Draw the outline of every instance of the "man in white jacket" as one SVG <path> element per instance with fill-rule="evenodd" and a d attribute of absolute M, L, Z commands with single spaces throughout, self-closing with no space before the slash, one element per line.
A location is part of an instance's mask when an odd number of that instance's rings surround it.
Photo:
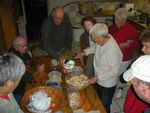
<path fill-rule="evenodd" d="M 117 82 L 117 75 L 119 71 L 120 65 L 122 62 L 122 53 L 117 43 L 114 39 L 109 33 L 108 35 L 108 27 L 103 23 L 97 23 L 99 24 L 95 24 L 90 30 L 89 33 L 93 41 L 95 41 L 96 45 L 88 48 L 78 54 L 77 54 L 76 58 L 80 58 L 85 55 L 93 54 L 94 52 L 94 64 L 95 76 L 91 79 L 89 80 L 89 84 L 94 84 L 96 90 L 103 103 L 107 113 L 110 113 L 110 107 L 115 90 Z"/>

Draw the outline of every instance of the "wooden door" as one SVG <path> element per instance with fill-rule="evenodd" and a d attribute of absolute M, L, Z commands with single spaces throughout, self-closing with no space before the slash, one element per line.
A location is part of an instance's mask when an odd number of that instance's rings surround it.
<path fill-rule="evenodd" d="M 6 43 L 4 37 L 4 33 L 2 28 L 2 24 L 1 19 L 0 17 L 0 52 L 4 51 L 8 48 L 6 48 Z"/>

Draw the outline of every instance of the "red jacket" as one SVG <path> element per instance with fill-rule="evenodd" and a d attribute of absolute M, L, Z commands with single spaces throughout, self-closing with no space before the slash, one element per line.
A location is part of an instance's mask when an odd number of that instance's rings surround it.
<path fill-rule="evenodd" d="M 126 99 L 124 105 L 124 109 L 125 113 L 143 113 L 144 111 L 145 110 L 150 107 L 149 106 L 149 105 L 140 99 L 139 98 L 134 91 L 132 87 L 130 87 L 130 89 L 128 91 Z"/>
<path fill-rule="evenodd" d="M 123 54 L 123 61 L 127 61 L 131 59 L 132 57 L 132 55 L 135 49 L 137 48 L 138 44 L 138 35 L 136 30 L 132 25 L 127 22 L 126 21 L 125 25 L 120 28 L 119 28 L 114 24 L 111 25 L 109 29 L 109 33 L 114 37 L 118 44 L 123 43 L 130 42 L 130 46 L 127 48 L 121 49 L 121 50 Z"/>

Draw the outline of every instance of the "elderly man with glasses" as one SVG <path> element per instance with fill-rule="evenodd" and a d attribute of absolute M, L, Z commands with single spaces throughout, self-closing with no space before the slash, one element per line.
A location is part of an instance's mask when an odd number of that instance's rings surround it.
<path fill-rule="evenodd" d="M 21 59 L 24 63 L 26 65 L 28 64 L 31 58 L 31 57 L 27 52 L 27 38 L 22 36 L 18 36 L 14 38 L 12 46 L 9 50 L 10 53 L 13 53 Z M 29 73 L 25 72 L 25 73 L 22 78 L 18 86 L 14 91 L 13 93 L 15 98 L 18 103 L 19 105 L 21 100 L 21 99 L 24 94 L 25 83 L 27 82 L 31 82 L 33 78 L 33 76 Z"/>
<path fill-rule="evenodd" d="M 9 51 L 10 52 L 12 52 L 13 53 L 23 60 L 24 63 L 27 64 L 31 58 L 31 57 L 27 52 L 27 38 L 22 36 L 17 36 L 13 41 L 12 49 L 11 47 Z"/>
<path fill-rule="evenodd" d="M 94 88 L 96 89 L 98 95 L 101 99 L 103 103 L 107 113 L 110 113 L 110 106 L 112 102 L 113 96 L 116 88 L 117 80 L 117 76 L 122 60 L 122 53 L 117 43 L 113 37 L 108 33 L 108 26 L 103 23 L 97 23 L 89 30 L 89 34 L 91 37 L 91 38 L 96 44 L 83 50 L 82 52 L 78 53 L 76 57 L 74 58 L 82 58 L 80 57 L 91 55 L 89 54 L 94 54 L 94 56 L 93 60 L 94 60 L 93 64 L 95 73 L 94 77 L 90 78 L 88 84 L 94 84 Z"/>

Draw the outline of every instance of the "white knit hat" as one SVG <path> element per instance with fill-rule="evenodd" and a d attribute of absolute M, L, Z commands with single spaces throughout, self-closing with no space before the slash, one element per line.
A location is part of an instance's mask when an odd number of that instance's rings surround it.
<path fill-rule="evenodd" d="M 140 57 L 132 64 L 130 69 L 126 71 L 123 75 L 124 80 L 129 81 L 133 78 L 135 77 L 146 82 L 150 82 L 150 55 L 144 55 Z"/>

